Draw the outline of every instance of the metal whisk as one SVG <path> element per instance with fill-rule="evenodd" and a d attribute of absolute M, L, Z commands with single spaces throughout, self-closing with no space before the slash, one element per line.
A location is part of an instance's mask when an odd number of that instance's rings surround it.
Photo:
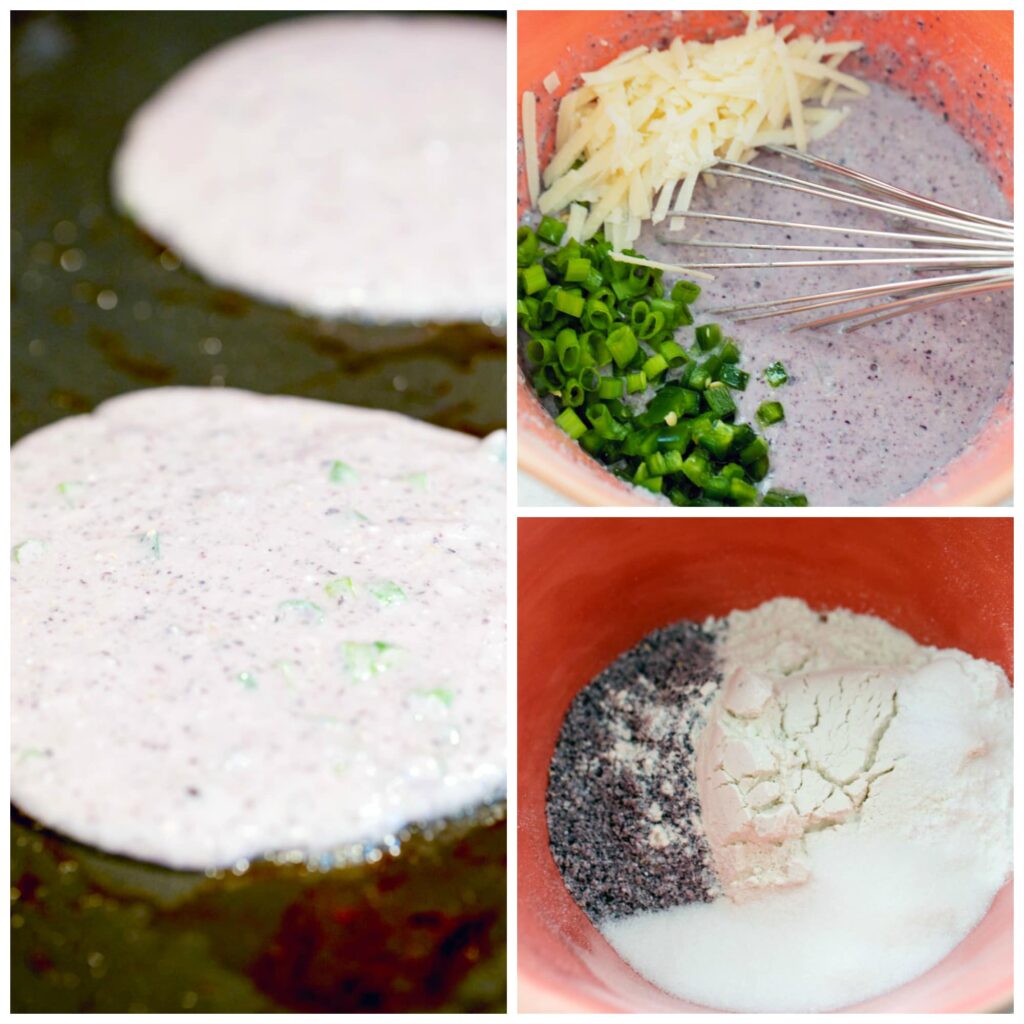
<path fill-rule="evenodd" d="M 909 268 L 921 276 L 911 279 L 767 300 L 711 310 L 715 314 L 738 314 L 736 322 L 786 316 L 832 306 L 853 305 L 848 309 L 793 325 L 794 331 L 843 323 L 845 333 L 955 299 L 1013 288 L 1013 222 L 980 215 L 921 196 L 844 166 L 783 146 L 764 146 L 766 150 L 807 165 L 847 186 L 843 187 L 723 159 L 706 173 L 800 192 L 877 212 L 910 230 L 882 230 L 691 211 L 674 216 L 669 230 L 681 230 L 689 219 L 725 221 L 781 228 L 861 235 L 905 244 L 868 246 L 814 245 L 691 240 L 673 241 L 679 245 L 749 251 L 765 250 L 831 254 L 826 258 L 732 262 L 686 262 L 687 267 L 697 269 L 771 268 L 888 265 Z M 854 252 L 858 256 L 836 256 Z"/>

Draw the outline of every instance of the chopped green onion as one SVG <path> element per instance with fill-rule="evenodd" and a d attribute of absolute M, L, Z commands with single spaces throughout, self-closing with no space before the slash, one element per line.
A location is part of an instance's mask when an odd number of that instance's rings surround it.
<path fill-rule="evenodd" d="M 631 326 L 635 329 L 639 328 L 650 314 L 650 308 L 646 302 L 642 300 L 637 300 L 632 305 L 629 312 Z"/>
<path fill-rule="evenodd" d="M 563 278 L 567 283 L 581 283 L 586 281 L 591 270 L 591 262 L 589 259 L 576 257 L 568 260 L 564 271 Z"/>
<path fill-rule="evenodd" d="M 582 387 L 586 392 L 591 393 L 597 392 L 603 379 L 595 368 L 588 366 L 582 370 L 579 380 Z"/>
<path fill-rule="evenodd" d="M 343 577 L 335 577 L 324 584 L 324 590 L 327 596 L 333 600 L 343 599 L 346 597 L 355 597 L 356 593 L 356 589 L 353 579 L 347 575 Z"/>
<path fill-rule="evenodd" d="M 669 450 L 663 453 L 664 460 L 667 474 L 678 473 L 682 471 L 683 458 L 682 453 L 677 450 Z"/>
<path fill-rule="evenodd" d="M 565 373 L 561 366 L 556 362 L 546 364 L 542 368 L 542 376 L 545 381 L 551 390 L 557 393 L 560 392 L 565 380 Z"/>
<path fill-rule="evenodd" d="M 567 225 L 563 222 L 551 217 L 544 216 L 536 232 L 537 236 L 544 241 L 554 245 L 558 245 L 566 231 Z"/>
<path fill-rule="evenodd" d="M 78 499 L 86 488 L 86 484 L 80 481 L 64 481 L 57 485 L 58 492 L 71 506 L 75 506 Z"/>
<path fill-rule="evenodd" d="M 689 388 L 700 391 L 706 388 L 711 381 L 712 374 L 706 364 L 693 363 L 690 368 L 686 378 L 686 382 Z"/>
<path fill-rule="evenodd" d="M 683 452 L 689 444 L 691 437 L 691 426 L 689 421 L 684 420 L 667 425 L 657 430 L 657 443 L 661 449 L 667 452 L 674 451 Z M 670 418 L 666 416 L 666 423 Z"/>
<path fill-rule="evenodd" d="M 625 381 L 622 377 L 606 376 L 602 376 L 597 390 L 598 398 L 605 399 L 621 398 L 625 392 Z"/>
<path fill-rule="evenodd" d="M 342 461 L 336 460 L 331 463 L 329 471 L 329 478 L 330 482 L 338 484 L 348 483 L 357 479 L 357 474 L 355 470 Z"/>
<path fill-rule="evenodd" d="M 693 282 L 686 280 L 679 280 L 673 287 L 671 291 L 671 297 L 674 303 L 681 303 L 685 305 L 691 305 L 701 295 L 701 288 Z"/>
<path fill-rule="evenodd" d="M 526 351 L 527 358 L 533 365 L 543 365 L 551 361 L 554 355 L 555 350 L 554 345 L 549 338 L 541 337 L 533 337 L 527 342 Z"/>
<path fill-rule="evenodd" d="M 659 353 L 666 361 L 671 369 L 677 368 L 686 364 L 688 357 L 684 349 L 677 342 L 669 340 L 661 343 L 657 348 Z"/>
<path fill-rule="evenodd" d="M 585 301 L 580 290 L 563 290 L 558 291 L 555 301 L 555 308 L 560 312 L 577 319 L 582 317 L 585 306 Z"/>
<path fill-rule="evenodd" d="M 555 423 L 571 438 L 575 440 L 582 436 L 587 430 L 586 426 L 577 414 L 572 408 L 565 408 L 555 419 Z"/>
<path fill-rule="evenodd" d="M 729 497 L 731 492 L 731 481 L 729 477 L 723 474 L 718 474 L 708 478 L 703 488 L 705 495 L 716 500 L 723 500 Z"/>
<path fill-rule="evenodd" d="M 613 361 L 611 353 L 607 345 L 607 339 L 599 334 L 593 344 L 593 348 L 596 364 L 600 367 L 609 366 Z"/>
<path fill-rule="evenodd" d="M 697 443 L 719 459 L 725 458 L 733 442 L 735 428 L 730 424 L 722 420 L 716 420 L 713 424 L 700 431 L 694 430 L 693 437 Z"/>
<path fill-rule="evenodd" d="M 749 373 L 738 368 L 735 364 L 727 362 L 723 360 L 723 364 L 719 370 L 718 376 L 720 381 L 733 389 L 740 390 L 745 390 L 749 381 Z"/>
<path fill-rule="evenodd" d="M 723 363 L 734 364 L 740 362 L 740 353 L 734 338 L 728 337 L 724 339 L 724 343 L 721 349 L 721 356 Z"/>
<path fill-rule="evenodd" d="M 638 350 L 638 342 L 631 328 L 624 323 L 611 331 L 607 338 L 607 344 L 614 361 L 618 367 L 624 368 L 632 361 Z"/>
<path fill-rule="evenodd" d="M 19 564 L 29 564 L 39 559 L 44 552 L 46 546 L 44 542 L 34 539 L 29 539 L 15 546 L 12 550 L 12 557 L 15 562 Z"/>
<path fill-rule="evenodd" d="M 161 544 L 160 535 L 155 529 L 151 529 L 140 535 L 139 539 L 146 548 L 153 559 L 161 559 Z"/>
<path fill-rule="evenodd" d="M 594 403 L 586 410 L 586 414 L 598 436 L 605 440 L 619 441 L 624 439 L 629 433 L 628 427 L 617 422 L 608 407 L 601 403 Z"/>
<path fill-rule="evenodd" d="M 645 462 L 649 473 L 658 476 L 664 475 L 667 471 L 667 465 L 665 455 L 659 452 L 655 452 L 645 457 Z"/>
<path fill-rule="evenodd" d="M 806 496 L 799 492 L 772 488 L 765 493 L 762 504 L 766 506 L 783 507 L 806 507 L 808 503 Z"/>
<path fill-rule="evenodd" d="M 702 365 L 709 374 L 709 382 L 717 381 L 719 372 L 723 364 L 720 355 L 716 354 L 712 354 L 705 359 Z"/>
<path fill-rule="evenodd" d="M 527 268 L 534 262 L 539 250 L 539 244 L 536 235 L 529 226 L 520 226 L 517 231 L 517 264 L 519 268 Z"/>
<path fill-rule="evenodd" d="M 537 263 L 522 270 L 520 275 L 523 291 L 528 295 L 533 295 L 542 290 L 548 286 L 548 280 L 542 264 Z"/>
<path fill-rule="evenodd" d="M 695 392 L 676 385 L 664 385 L 651 400 L 644 411 L 637 417 L 637 421 L 641 426 L 650 427 L 666 422 L 670 415 L 678 417 L 695 415 L 699 407 L 699 395 Z"/>
<path fill-rule="evenodd" d="M 767 456 L 769 451 L 767 443 L 764 439 L 759 436 L 755 436 L 742 450 L 739 454 L 739 460 L 744 465 L 748 465 L 763 457 Z"/>
<path fill-rule="evenodd" d="M 566 372 L 572 372 L 578 367 L 580 359 L 580 348 L 577 334 L 574 330 L 567 328 L 559 332 L 555 340 L 555 349 L 559 363 Z"/>
<path fill-rule="evenodd" d="M 782 403 L 775 401 L 763 402 L 758 408 L 756 414 L 760 423 L 765 426 L 769 426 L 781 421 L 784 419 L 784 409 Z"/>
<path fill-rule="evenodd" d="M 640 371 L 627 373 L 626 378 L 626 387 L 627 393 L 632 394 L 642 392 L 646 390 L 648 382 L 647 377 L 644 371 Z"/>
<path fill-rule="evenodd" d="M 323 609 L 319 605 L 307 600 L 293 599 L 281 602 L 278 606 L 278 617 L 287 616 L 308 624 L 319 624 L 323 623 L 325 616 Z"/>
<path fill-rule="evenodd" d="M 437 700 L 446 707 L 451 707 L 454 701 L 455 695 L 450 689 L 440 687 L 435 688 L 415 691 L 417 695 L 425 698 Z"/>
<path fill-rule="evenodd" d="M 661 354 L 656 354 L 648 358 L 643 365 L 643 371 L 649 381 L 655 379 L 663 373 L 669 368 L 667 362 Z"/>
<path fill-rule="evenodd" d="M 764 455 L 747 466 L 747 474 L 756 482 L 760 482 L 767 476 L 769 468 L 769 463 L 768 456 Z"/>
<path fill-rule="evenodd" d="M 701 325 L 696 328 L 695 335 L 697 343 L 701 350 L 706 352 L 712 350 L 720 344 L 722 338 L 721 327 L 716 323 L 709 323 Z"/>
<path fill-rule="evenodd" d="M 242 671 L 237 675 L 237 679 L 247 690 L 254 690 L 258 688 L 258 683 L 254 675 L 248 671 Z"/>
<path fill-rule="evenodd" d="M 680 471 L 695 485 L 703 489 L 710 475 L 708 458 L 704 453 L 694 450 L 684 461 Z"/>
<path fill-rule="evenodd" d="M 612 326 L 614 319 L 611 309 L 605 302 L 592 296 L 585 302 L 584 321 L 585 325 L 597 331 L 608 331 Z"/>
<path fill-rule="evenodd" d="M 735 413 L 736 406 L 726 385 L 720 382 L 712 382 L 703 393 L 703 397 L 709 408 L 717 417 L 724 417 Z"/>
<path fill-rule="evenodd" d="M 353 642 L 349 641 L 342 644 L 341 650 L 344 667 L 347 674 L 357 681 L 365 681 L 374 677 L 393 667 L 399 658 L 399 649 L 391 644 L 379 641 L 367 643 Z"/>
<path fill-rule="evenodd" d="M 765 379 L 771 387 L 776 388 L 787 382 L 789 378 L 786 370 L 784 366 L 780 361 L 776 361 L 766 368 L 764 372 Z"/>
<path fill-rule="evenodd" d="M 733 478 L 730 482 L 730 497 L 739 504 L 744 505 L 751 505 L 756 504 L 758 493 L 756 487 L 749 483 L 739 478 Z"/>
<path fill-rule="evenodd" d="M 397 584 L 389 580 L 381 580 L 369 584 L 368 589 L 372 596 L 383 606 L 388 606 L 404 602 L 407 598 L 404 590 Z"/>
<path fill-rule="evenodd" d="M 582 405 L 586 397 L 586 393 L 578 378 L 569 378 L 565 383 L 562 393 L 562 400 L 565 405 L 574 408 Z"/>

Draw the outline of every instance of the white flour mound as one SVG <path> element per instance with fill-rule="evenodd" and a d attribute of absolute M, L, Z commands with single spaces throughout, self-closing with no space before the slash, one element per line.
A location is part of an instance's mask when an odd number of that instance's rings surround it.
<path fill-rule="evenodd" d="M 674 995 L 718 1008 L 736 1011 L 818 1012 L 849 1005 L 893 989 L 929 969 L 953 949 L 982 918 L 1012 868 L 1012 698 L 1006 676 L 997 666 L 956 651 L 922 647 L 881 620 L 840 610 L 821 616 L 796 599 L 780 599 L 729 617 L 719 647 L 725 683 L 696 742 L 703 822 L 725 896 L 713 902 L 615 921 L 603 929 L 610 942 L 644 976 Z"/>
<path fill-rule="evenodd" d="M 118 205 L 152 236 L 177 252 L 188 265 L 215 283 L 314 315 L 391 320 L 501 319 L 505 287 L 505 31 L 501 21 L 466 17 L 368 17 L 346 15 L 298 18 L 250 32 L 202 56 L 174 78 L 133 116 L 113 166 L 113 189 Z"/>

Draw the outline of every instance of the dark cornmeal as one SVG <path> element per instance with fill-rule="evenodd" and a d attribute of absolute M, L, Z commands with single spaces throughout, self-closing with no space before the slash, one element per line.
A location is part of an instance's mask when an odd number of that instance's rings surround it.
<path fill-rule="evenodd" d="M 546 807 L 551 849 L 569 893 L 595 923 L 645 910 L 656 910 L 712 898 L 715 884 L 710 851 L 700 829 L 691 726 L 721 682 L 712 634 L 692 622 L 680 622 L 655 631 L 617 659 L 576 695 L 565 716 L 550 767 Z"/>

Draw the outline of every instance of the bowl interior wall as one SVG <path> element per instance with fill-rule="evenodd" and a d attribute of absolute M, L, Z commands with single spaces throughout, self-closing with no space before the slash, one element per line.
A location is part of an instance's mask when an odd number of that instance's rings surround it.
<path fill-rule="evenodd" d="M 519 527 L 519 914 L 519 968 L 530 983 L 575 1000 L 581 1009 L 674 1011 L 698 1009 L 658 991 L 623 963 L 568 895 L 549 851 L 545 807 L 548 766 L 565 711 L 576 692 L 613 659 L 653 629 L 682 618 L 699 619 L 757 605 L 775 596 L 795 596 L 822 610 L 839 607 L 881 616 L 927 645 L 960 648 L 1012 671 L 1012 523 L 1005 519 L 686 519 L 521 520 Z M 998 1002 L 1012 991 L 1012 890 L 1007 885 L 981 925 L 941 965 L 909 984 L 858 1009 L 909 1011 L 971 1009 Z"/>

